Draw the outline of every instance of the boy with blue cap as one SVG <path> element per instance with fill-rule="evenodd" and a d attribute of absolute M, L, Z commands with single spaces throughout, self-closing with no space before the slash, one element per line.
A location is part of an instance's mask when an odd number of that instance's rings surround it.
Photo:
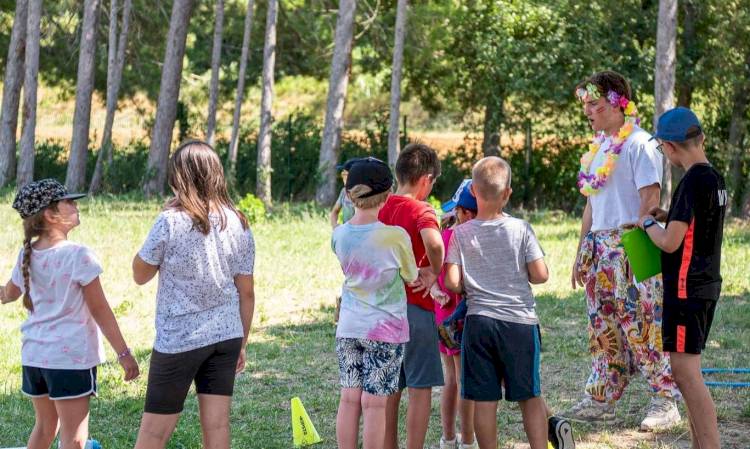
<path fill-rule="evenodd" d="M 690 420 L 693 446 L 705 449 L 718 449 L 720 444 L 715 406 L 701 375 L 701 351 L 705 348 L 721 286 L 720 266 L 724 219 L 728 197 L 724 179 L 708 161 L 703 146 L 705 138 L 699 120 L 690 108 L 678 107 L 664 113 L 659 119 L 655 136 L 661 150 L 671 163 L 684 169 L 686 173 L 674 192 L 669 212 L 656 208 L 640 220 L 639 225 L 662 251 L 661 259 L 664 288 L 663 323 L 662 335 L 664 351 L 670 352 L 673 376 L 685 400 Z M 666 228 L 657 225 L 657 220 L 666 220 Z"/>

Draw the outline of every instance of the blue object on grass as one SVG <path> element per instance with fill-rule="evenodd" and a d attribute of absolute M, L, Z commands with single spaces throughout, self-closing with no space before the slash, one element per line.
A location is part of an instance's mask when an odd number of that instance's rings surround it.
<path fill-rule="evenodd" d="M 712 374 L 716 373 L 725 374 L 746 374 L 750 373 L 750 368 L 702 368 L 702 374 Z M 705 381 L 705 385 L 710 387 L 733 388 L 750 388 L 750 382 L 737 382 L 715 381 Z"/>
<path fill-rule="evenodd" d="M 93 439 L 87 439 L 85 446 L 84 444 L 84 449 L 102 449 L 102 446 L 97 440 Z M 58 449 L 62 448 L 61 447 L 59 439 L 58 442 Z"/>

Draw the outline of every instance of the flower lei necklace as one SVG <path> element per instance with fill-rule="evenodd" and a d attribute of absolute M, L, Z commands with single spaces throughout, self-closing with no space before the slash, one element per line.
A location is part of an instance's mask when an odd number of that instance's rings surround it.
<path fill-rule="evenodd" d="M 639 124 L 640 120 L 637 116 L 637 109 L 635 104 L 624 96 L 610 90 L 607 95 L 607 100 L 611 105 L 623 107 L 626 121 L 614 136 L 608 136 L 603 132 L 596 133 L 589 145 L 589 150 L 580 159 L 581 168 L 578 174 L 578 183 L 579 191 L 586 197 L 599 193 L 600 189 L 605 185 L 609 177 L 614 170 L 619 156 L 622 151 L 624 143 L 633 131 L 635 126 Z M 577 97 L 582 101 L 594 101 L 600 98 L 600 94 L 596 86 L 590 83 L 584 88 L 579 88 L 576 92 Z M 592 163 L 602 144 L 609 138 L 613 139 L 610 146 L 604 150 L 606 158 L 603 164 L 592 173 L 588 172 Z"/>

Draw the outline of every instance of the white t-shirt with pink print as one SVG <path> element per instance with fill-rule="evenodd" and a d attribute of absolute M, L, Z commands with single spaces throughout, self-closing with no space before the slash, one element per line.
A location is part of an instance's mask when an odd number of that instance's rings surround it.
<path fill-rule="evenodd" d="M 53 247 L 42 250 L 32 249 L 30 272 L 30 289 L 34 311 L 29 313 L 27 320 L 21 325 L 22 339 L 22 365 L 26 366 L 51 369 L 88 369 L 102 363 L 105 359 L 100 330 L 84 301 L 82 287 L 87 285 L 102 273 L 101 266 L 90 249 L 85 246 L 69 241 L 63 241 Z M 23 249 L 12 272 L 12 282 L 24 291 L 24 282 L 22 271 Z"/>

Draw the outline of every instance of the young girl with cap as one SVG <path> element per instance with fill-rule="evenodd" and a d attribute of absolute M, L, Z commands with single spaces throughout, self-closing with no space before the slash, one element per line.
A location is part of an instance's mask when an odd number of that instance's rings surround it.
<path fill-rule="evenodd" d="M 383 225 L 378 219 L 378 213 L 388 197 L 392 183 L 391 171 L 386 164 L 372 157 L 353 163 L 346 184 L 347 194 L 354 202 L 355 212 L 353 218 L 335 229 L 332 238 L 332 248 L 340 262 L 345 279 L 342 289 L 341 312 L 336 334 L 336 350 L 339 362 L 341 393 L 336 426 L 338 447 L 342 449 L 358 448 L 359 415 L 364 415 L 363 448 L 368 449 L 380 449 L 384 447 L 387 397 L 398 390 L 399 374 L 404 351 L 404 343 L 409 340 L 409 326 L 404 282 L 414 282 L 418 275 L 409 237 L 401 227 Z"/>
<path fill-rule="evenodd" d="M 102 269 L 92 251 L 85 246 L 68 240 L 68 233 L 80 223 L 76 200 L 84 194 L 69 194 L 60 183 L 50 178 L 28 184 L 19 191 L 13 204 L 23 220 L 24 246 L 20 252 L 10 280 L 0 291 L 0 302 L 13 302 L 23 295 L 23 303 L 28 311 L 28 317 L 22 326 L 22 392 L 31 398 L 35 410 L 36 422 L 27 444 L 28 449 L 50 448 L 59 428 L 61 447 L 84 449 L 88 434 L 89 398 L 97 395 L 96 367 L 105 361 L 100 333 L 104 334 L 114 349 L 128 381 L 136 378 L 139 373 L 138 365 L 127 346 L 104 294 L 99 278 Z"/>

